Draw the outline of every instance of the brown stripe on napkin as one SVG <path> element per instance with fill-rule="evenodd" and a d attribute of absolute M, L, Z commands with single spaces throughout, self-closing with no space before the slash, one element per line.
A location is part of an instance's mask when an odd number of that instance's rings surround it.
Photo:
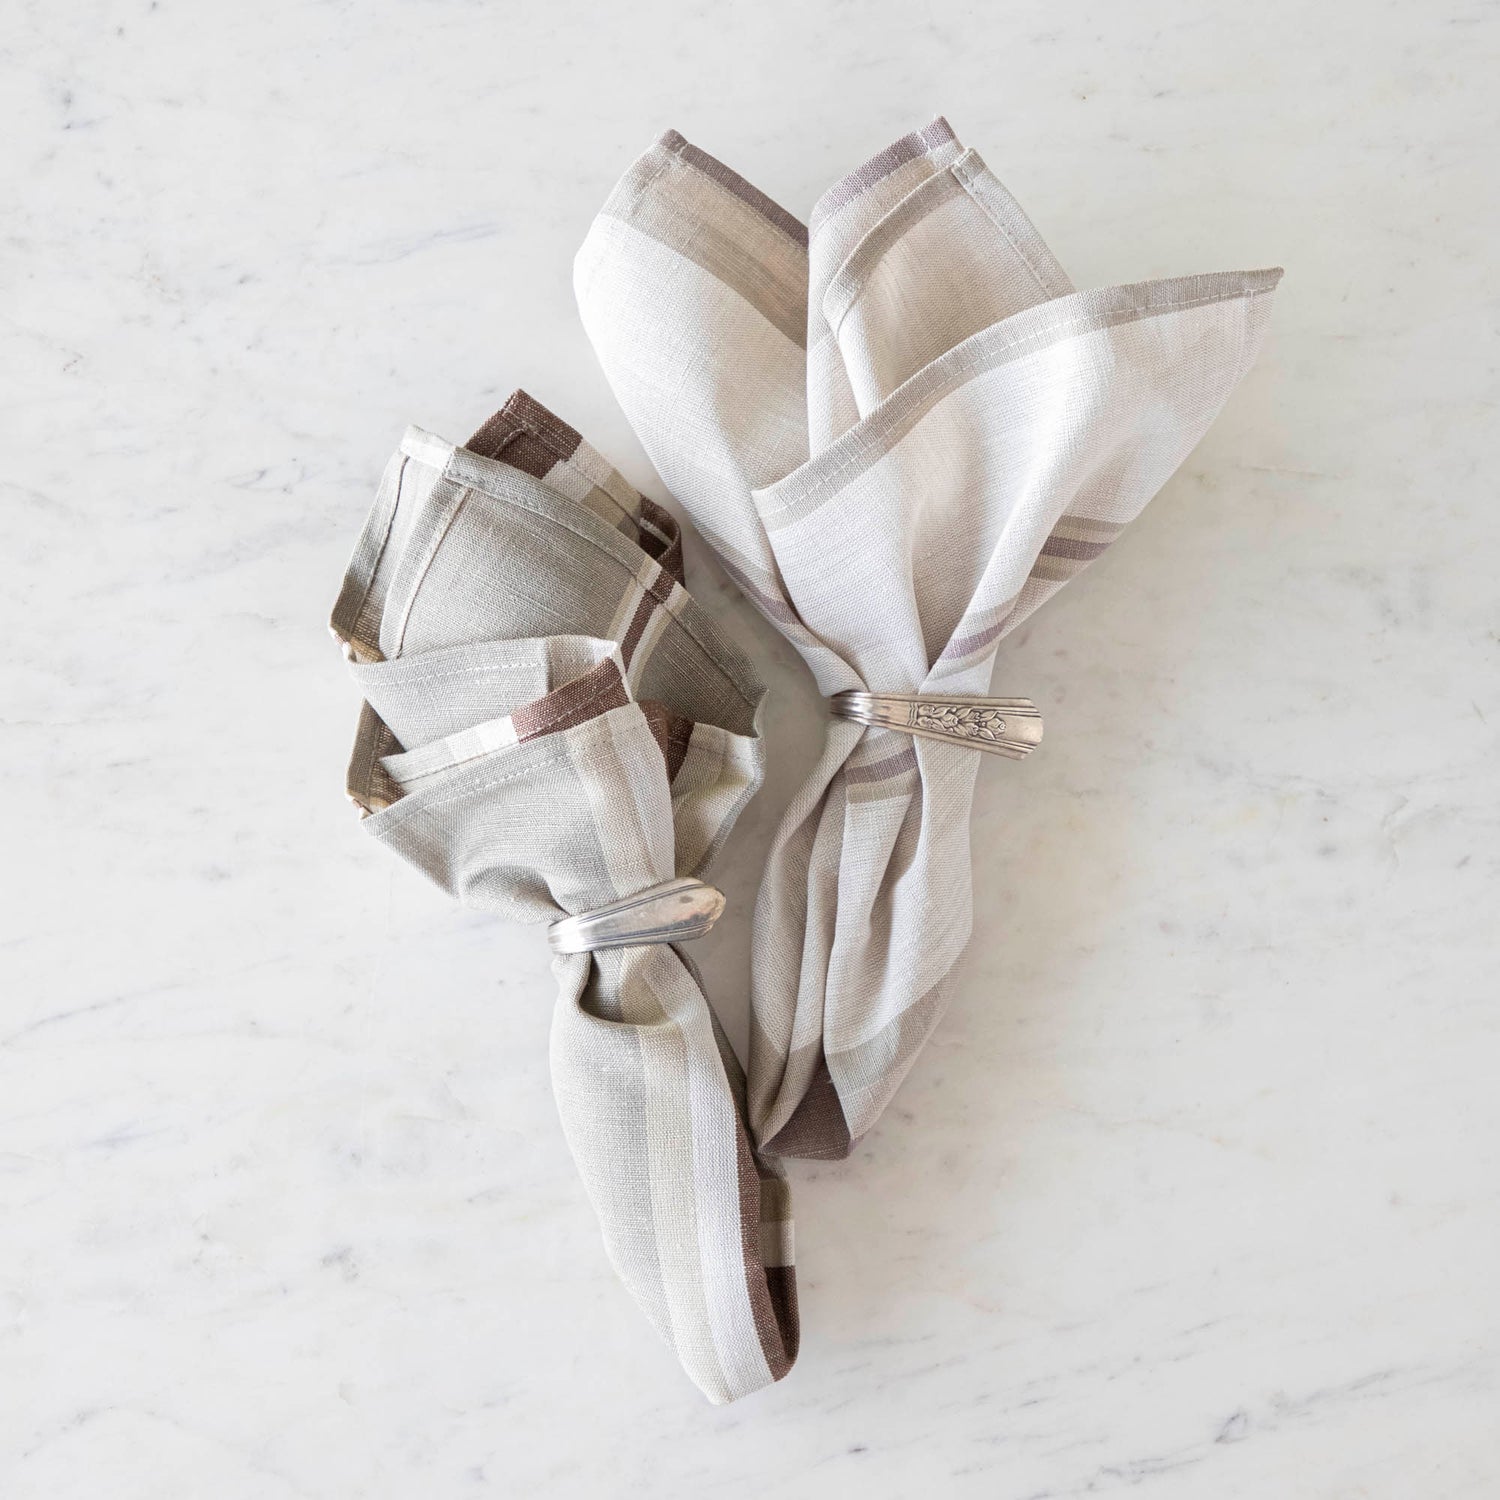
<path fill-rule="evenodd" d="M 626 706 L 631 700 L 620 671 L 613 659 L 607 658 L 584 675 L 515 710 L 511 716 L 518 743 L 570 729 L 613 709 Z"/>
<path fill-rule="evenodd" d="M 659 606 L 659 602 L 647 587 L 643 592 L 620 641 L 621 656 L 628 668 L 632 664 L 637 649 L 648 625 Z"/>
<path fill-rule="evenodd" d="M 1107 550 L 1125 529 L 1125 524 L 1065 514 L 1056 524 L 1044 543 L 1028 575 L 1027 584 L 1066 582 Z M 959 624 L 965 635 L 955 634 L 938 659 L 951 664 L 971 656 L 993 644 L 1019 619 L 1018 607 L 1023 597 L 1030 600 L 1034 594 L 1022 593 L 987 612 L 990 623 L 981 626 L 967 618 Z"/>
<path fill-rule="evenodd" d="M 914 745 L 908 740 L 901 750 L 868 764 L 846 765 L 844 769 L 845 794 L 849 802 L 871 802 L 911 795 L 915 784 L 906 778 L 917 773 L 919 764 Z M 899 732 L 888 730 L 888 736 Z"/>
<path fill-rule="evenodd" d="M 800 1323 L 795 1268 L 788 1266 L 766 1266 L 764 1273 L 767 1293 L 782 1342 L 777 1356 L 766 1355 L 768 1367 L 776 1380 L 783 1378 L 795 1363 L 800 1341 Z M 762 1331 L 762 1346 L 764 1351 L 767 1337 Z M 762 1326 L 757 1316 L 758 1332 Z"/>
<path fill-rule="evenodd" d="M 761 1149 L 770 1155 L 820 1160 L 842 1160 L 850 1154 L 857 1143 L 851 1135 L 838 1092 L 833 1083 L 826 1059 L 822 1054 L 821 1043 L 817 1043 L 819 1052 L 812 1080 L 787 1122 Z"/>
<path fill-rule="evenodd" d="M 677 131 L 669 130 L 659 138 L 658 144 L 713 180 L 753 209 L 770 223 L 798 244 L 805 246 L 808 240 L 808 229 L 793 215 L 735 171 L 713 156 L 690 143 Z"/>
<path fill-rule="evenodd" d="M 1094 542 L 1059 536 L 1055 534 L 1047 538 L 1040 555 L 1085 562 L 1094 560 L 1110 546 L 1110 542 Z"/>
<path fill-rule="evenodd" d="M 650 556 L 678 583 L 685 583 L 681 528 L 675 517 L 663 507 L 643 496 L 638 509 L 638 545 Z"/>
<path fill-rule="evenodd" d="M 1040 555 L 1083 562 L 1092 561 L 1100 555 L 1117 539 L 1124 529 L 1124 524 L 1065 514 L 1058 521 L 1041 549 Z"/>
<path fill-rule="evenodd" d="M 663 560 L 650 579 L 641 582 L 642 594 L 620 641 L 622 659 L 628 667 L 633 664 L 636 651 L 657 610 L 669 606 L 674 589 L 680 585 L 680 578 L 673 575 Z"/>
<path fill-rule="evenodd" d="M 638 705 L 645 717 L 649 728 L 665 758 L 669 785 L 673 781 L 685 760 L 696 721 L 674 713 L 658 700 L 641 700 Z"/>
<path fill-rule="evenodd" d="M 794 1268 L 789 1265 L 766 1265 L 762 1224 L 774 1225 L 779 1236 L 780 1226 L 790 1219 L 789 1196 L 784 1180 L 762 1177 L 751 1154 L 747 1134 L 742 1127 L 736 1130 L 736 1164 L 739 1194 L 741 1244 L 747 1294 L 763 1355 L 773 1380 L 780 1380 L 791 1368 L 797 1356 L 800 1333 Z"/>
<path fill-rule="evenodd" d="M 501 459 L 535 478 L 544 479 L 557 462 L 567 462 L 582 444 L 582 436 L 523 390 L 517 390 L 465 443 L 464 447 L 484 458 Z"/>
<path fill-rule="evenodd" d="M 569 464 L 591 488 L 588 508 L 612 521 L 619 512 L 619 527 L 679 583 L 685 582 L 680 525 L 668 510 L 634 491 L 615 471 L 615 476 L 634 499 L 633 508 L 600 482 L 597 473 L 590 473 L 584 455 L 591 455 L 607 468 L 607 462 L 592 451 L 578 432 L 520 388 L 469 438 L 464 448 L 480 456 L 505 463 L 539 480 L 546 481 L 558 464 Z"/>
<path fill-rule="evenodd" d="M 814 226 L 857 198 L 908 162 L 927 154 L 937 147 L 954 142 L 957 138 L 945 118 L 939 116 L 923 129 L 911 132 L 884 149 L 838 182 L 821 196 L 813 209 L 811 220 Z"/>
<path fill-rule="evenodd" d="M 401 753 L 403 746 L 367 701 L 361 705 L 356 737 L 346 773 L 346 795 L 362 818 L 393 804 L 404 795 L 403 789 L 389 774 L 382 763 L 383 756 Z"/>
<path fill-rule="evenodd" d="M 804 228 L 764 195 L 748 196 L 732 184 L 743 180 L 672 132 L 636 162 L 606 203 L 601 215 L 620 220 L 734 290 L 797 347 L 805 347 L 807 328 L 806 238 Z M 755 221 L 731 214 L 739 223 L 715 222 L 686 194 L 670 185 L 685 174 L 665 171 L 676 163 L 688 169 L 686 177 L 702 176 L 728 192 L 757 217 Z"/>
<path fill-rule="evenodd" d="M 1098 521 L 1064 514 L 1045 541 L 1029 575 L 1030 579 L 1059 583 L 1069 580 L 1111 546 L 1124 529 L 1124 524 Z"/>
<path fill-rule="evenodd" d="M 876 782 L 888 779 L 905 771 L 916 769 L 918 764 L 914 748 L 909 743 L 894 753 L 875 761 L 845 767 L 844 773 L 846 781 L 850 783 Z"/>
<path fill-rule="evenodd" d="M 981 626 L 975 622 L 963 636 L 955 634 L 938 658 L 940 662 L 951 664 L 973 655 L 994 643 L 1008 629 L 1016 604 L 1016 598 L 1011 598 L 990 610 L 982 612 L 980 617 L 989 616 L 989 623 Z M 960 630 L 971 623 L 967 616 L 960 624 Z"/>

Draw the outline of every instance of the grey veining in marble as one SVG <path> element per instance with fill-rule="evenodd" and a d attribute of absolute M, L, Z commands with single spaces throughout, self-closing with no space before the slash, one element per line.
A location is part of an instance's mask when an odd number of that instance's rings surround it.
<path fill-rule="evenodd" d="M 5 653 L 0 668 L 0 1208 L 0 1492 L 9 1500 L 680 1496 L 1030 1499 L 1130 1492 L 1156 1500 L 1488 1500 L 1500 1491 L 1500 901 L 1495 107 L 1500 21 L 1493 4 L 1041 4 L 461 4 L 193 6 L 181 0 L 17 0 L 0 21 Z M 788 1382 L 726 1411 L 706 1409 L 610 1274 L 549 1100 L 546 937 L 459 912 L 360 837 L 339 793 L 355 706 L 322 622 L 383 457 L 408 421 L 461 434 L 522 383 L 663 498 L 594 365 L 571 302 L 570 255 L 623 164 L 671 124 L 797 210 L 872 149 L 941 108 L 1018 195 L 1080 285 L 1273 262 L 1288 267 L 1262 362 L 1205 442 L 1127 537 L 1007 643 L 997 679 L 1047 714 L 1040 752 L 983 768 L 975 831 L 977 931 L 946 1026 L 854 1160 L 794 1168 L 807 1341 Z M 771 827 L 822 733 L 812 684 L 697 549 L 696 592 L 772 665 L 774 772 L 722 877 L 731 911 L 699 949 L 742 1032 L 749 901 Z"/>

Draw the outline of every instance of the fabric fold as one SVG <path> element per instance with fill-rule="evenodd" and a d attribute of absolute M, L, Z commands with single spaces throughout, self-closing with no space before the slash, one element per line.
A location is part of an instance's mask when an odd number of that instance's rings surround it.
<path fill-rule="evenodd" d="M 554 921 L 639 893 L 674 877 L 705 875 L 762 775 L 756 717 L 763 690 L 747 661 L 684 590 L 680 531 L 670 514 L 640 495 L 572 429 L 520 391 L 461 448 L 411 428 L 388 465 L 331 620 L 364 699 L 348 785 L 368 832 L 468 906 L 520 921 Z M 789 1197 L 783 1176 L 750 1144 L 744 1077 L 684 949 L 663 944 L 559 955 L 550 1060 L 560 1118 L 619 1276 L 709 1399 L 726 1403 L 781 1378 L 796 1357 L 798 1330 Z"/>
<path fill-rule="evenodd" d="M 819 199 L 808 229 L 712 157 L 669 132 L 629 168 L 591 227 L 574 265 L 579 311 L 608 379 L 660 476 L 744 590 L 802 654 L 822 690 L 985 695 L 1001 639 L 1109 546 L 1190 453 L 1255 358 L 1279 271 L 1227 272 L 1078 292 L 1026 216 L 978 156 L 941 119 L 885 148 Z M 943 1012 L 949 977 L 973 927 L 968 825 L 978 763 L 972 751 L 832 719 L 822 759 L 785 814 L 765 875 L 755 919 L 750 1105 L 756 1139 L 773 1155 L 843 1157 L 879 1117 Z"/>

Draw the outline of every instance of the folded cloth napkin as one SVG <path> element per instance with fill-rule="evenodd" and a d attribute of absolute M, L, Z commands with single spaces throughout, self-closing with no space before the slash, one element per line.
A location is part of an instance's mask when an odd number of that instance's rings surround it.
<path fill-rule="evenodd" d="M 387 468 L 331 618 L 365 700 L 348 781 L 367 830 L 467 905 L 524 922 L 583 915 L 709 867 L 762 776 L 762 749 L 754 721 L 763 690 L 746 660 L 683 589 L 680 535 L 672 516 L 639 494 L 570 428 L 520 391 L 462 448 L 411 428 Z M 798 1331 L 788 1195 L 782 1175 L 750 1146 L 743 1077 L 685 952 L 660 942 L 559 954 L 550 1058 L 559 1113 L 617 1272 L 709 1399 L 725 1403 L 782 1377 L 795 1359 Z"/>
<path fill-rule="evenodd" d="M 1279 270 L 1198 275 L 1078 292 L 1008 192 L 941 119 L 884 149 L 820 198 L 808 228 L 719 161 L 669 132 L 630 167 L 590 229 L 574 267 L 580 313 L 608 379 L 661 477 L 746 593 L 798 648 L 827 696 L 854 690 L 945 698 L 986 694 L 999 640 L 1115 540 L 1189 453 L 1255 358 Z M 969 819 L 978 757 L 966 748 L 832 718 L 822 759 L 790 807 L 776 840 L 756 910 L 750 1101 L 757 1141 L 780 1156 L 843 1157 L 878 1118 L 944 1009 L 947 980 L 972 928 Z"/>

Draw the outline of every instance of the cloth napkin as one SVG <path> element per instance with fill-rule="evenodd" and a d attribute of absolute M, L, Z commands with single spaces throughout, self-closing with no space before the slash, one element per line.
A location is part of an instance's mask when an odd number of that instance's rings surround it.
<path fill-rule="evenodd" d="M 762 749 L 754 721 L 763 690 L 746 660 L 683 589 L 680 533 L 671 515 L 639 494 L 572 429 L 520 391 L 461 448 L 412 427 L 387 467 L 331 619 L 364 699 L 348 785 L 368 832 L 469 906 L 519 921 L 551 921 L 586 912 L 675 878 L 707 872 L 762 775 Z M 798 1329 L 788 1193 L 780 1172 L 751 1148 L 742 1072 L 713 1015 L 694 964 L 678 946 L 658 944 L 558 955 L 550 1060 L 561 1121 L 619 1275 L 709 1399 L 725 1403 L 783 1376 L 796 1356 Z"/>
<path fill-rule="evenodd" d="M 889 145 L 821 197 L 807 226 L 715 158 L 670 132 L 631 165 L 592 225 L 575 263 L 581 317 L 608 379 L 660 476 L 748 596 L 801 652 L 823 692 L 985 695 L 1000 640 L 1117 538 L 1191 451 L 1255 358 L 1279 271 L 1225 272 L 1078 291 L 1010 194 L 942 119 Z M 755 912 L 750 1108 L 757 1140 L 771 1154 L 844 1157 L 880 1115 L 944 1010 L 951 971 L 972 929 L 969 818 L 980 756 L 971 750 L 831 718 L 821 761 L 785 813 Z"/>

